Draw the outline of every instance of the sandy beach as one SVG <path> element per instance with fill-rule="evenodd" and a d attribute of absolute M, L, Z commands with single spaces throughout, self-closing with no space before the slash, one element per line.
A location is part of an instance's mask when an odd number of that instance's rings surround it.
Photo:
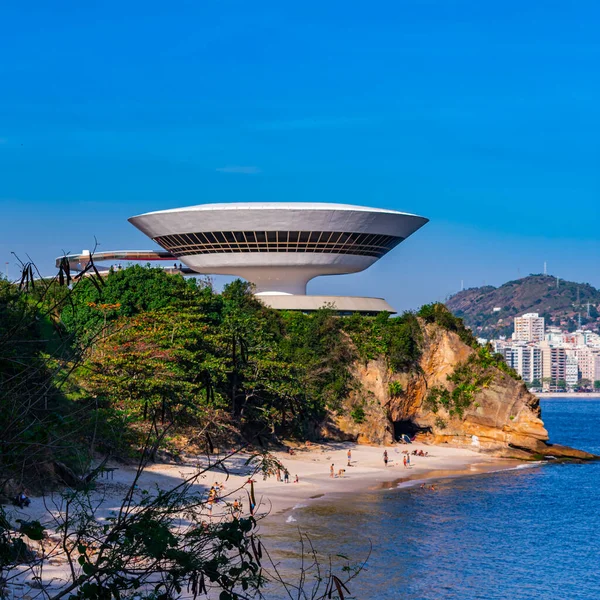
<path fill-rule="evenodd" d="M 248 481 L 251 476 L 254 482 L 257 505 L 255 513 L 267 528 L 270 522 L 286 520 L 296 505 L 333 500 L 343 494 L 360 492 L 400 484 L 405 481 L 469 475 L 514 467 L 519 462 L 510 460 L 491 458 L 470 450 L 420 444 L 391 446 L 387 448 L 349 443 L 328 443 L 295 448 L 293 456 L 280 450 L 272 453 L 289 472 L 289 483 L 278 481 L 275 474 L 265 479 L 245 463 L 251 454 L 242 453 L 229 458 L 225 463 L 226 469 L 218 468 L 205 474 L 199 479 L 196 490 L 207 490 L 217 481 L 221 487 L 221 496 L 226 501 L 215 504 L 211 512 L 206 512 L 207 522 L 229 516 L 230 504 L 236 499 L 241 501 L 244 514 L 248 513 Z M 96 517 L 101 520 L 117 510 L 135 477 L 135 468 L 111 463 L 112 472 L 98 479 L 91 495 L 92 505 L 97 506 Z M 143 490 L 169 489 L 207 465 L 207 458 L 187 457 L 183 464 L 155 463 L 148 466 L 140 478 L 135 492 L 141 496 Z M 61 494 L 54 494 L 44 497 L 33 497 L 30 507 L 23 509 L 5 505 L 11 521 L 36 519 L 46 525 L 49 535 L 53 534 L 52 517 L 61 511 Z M 58 557 L 45 566 L 43 579 L 46 584 L 52 581 L 52 587 L 58 586 L 67 579 L 66 563 Z M 428 453 L 426 457 L 410 456 L 410 468 L 403 465 L 404 451 L 422 450 Z M 28 584 L 23 580 L 18 585 L 23 597 L 34 596 L 39 590 L 28 590 Z M 386 468 L 383 458 L 384 449 L 388 454 L 389 460 Z M 335 477 L 330 476 L 330 468 L 333 463 Z M 349 467 L 347 452 L 352 452 Z"/>

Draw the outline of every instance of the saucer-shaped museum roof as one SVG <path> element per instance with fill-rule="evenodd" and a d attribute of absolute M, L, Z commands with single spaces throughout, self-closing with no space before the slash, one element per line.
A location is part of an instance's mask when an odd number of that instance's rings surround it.
<path fill-rule="evenodd" d="M 305 294 L 307 281 L 317 276 L 358 272 L 368 267 L 426 223 L 427 218 L 391 210 L 341 204 L 268 202 L 260 203 L 209 204 L 152 212 L 130 218 L 131 223 L 196 272 L 207 274 L 226 274 L 239 276 L 257 285 L 258 294 Z"/>

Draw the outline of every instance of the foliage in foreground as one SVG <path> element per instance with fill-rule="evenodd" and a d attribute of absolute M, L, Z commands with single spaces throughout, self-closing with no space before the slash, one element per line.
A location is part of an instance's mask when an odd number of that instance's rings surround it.
<path fill-rule="evenodd" d="M 134 597 L 158 600 L 173 600 L 185 593 L 194 598 L 218 597 L 222 600 L 238 600 L 265 597 L 264 593 L 276 586 L 294 597 L 309 599 L 344 598 L 348 583 L 362 569 L 362 565 L 321 565 L 307 537 L 302 536 L 301 547 L 308 541 L 310 563 L 301 562 L 296 580 L 283 578 L 257 534 L 257 526 L 264 513 L 259 511 L 254 489 L 254 477 L 283 467 L 264 452 L 251 454 L 244 462 L 249 480 L 239 488 L 219 495 L 218 502 L 211 498 L 200 483 L 205 475 L 224 469 L 227 460 L 240 460 L 238 450 L 213 463 L 208 455 L 206 465 L 168 490 L 138 491 L 137 486 L 151 453 L 147 445 L 134 479 L 118 508 L 107 516 L 101 516 L 97 501 L 92 493 L 93 480 L 83 489 L 66 491 L 51 498 L 54 509 L 49 515 L 51 521 L 43 526 L 37 521 L 18 521 L 20 527 L 16 530 L 0 508 L 0 597 L 4 598 L 14 584 L 25 576 L 35 579 L 47 600 L 117 600 Z M 64 563 L 66 577 L 57 582 L 44 574 L 50 561 Z M 249 511 L 242 508 L 247 498 Z"/>

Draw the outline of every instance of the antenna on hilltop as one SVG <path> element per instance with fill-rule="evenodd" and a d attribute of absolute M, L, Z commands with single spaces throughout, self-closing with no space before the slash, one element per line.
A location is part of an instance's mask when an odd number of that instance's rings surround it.
<path fill-rule="evenodd" d="M 559 279 L 560 278 L 556 277 L 556 287 L 559 288 Z"/>
<path fill-rule="evenodd" d="M 548 262 L 544 261 L 544 267 L 543 271 L 544 275 L 547 275 L 547 263 Z"/>
<path fill-rule="evenodd" d="M 465 290 L 464 289 L 464 280 L 461 279 L 461 291 Z"/>

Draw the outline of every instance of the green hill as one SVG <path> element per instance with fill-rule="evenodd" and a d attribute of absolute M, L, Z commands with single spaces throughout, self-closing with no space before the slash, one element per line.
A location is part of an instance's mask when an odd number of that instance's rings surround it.
<path fill-rule="evenodd" d="M 600 328 L 598 311 L 600 307 L 600 291 L 589 284 L 564 281 L 548 275 L 531 275 L 522 279 L 507 282 L 500 287 L 486 286 L 464 290 L 452 296 L 446 303 L 449 309 L 456 315 L 461 317 L 477 336 L 489 338 L 511 334 L 513 330 L 513 318 L 528 312 L 536 312 L 545 317 L 547 325 L 556 325 L 572 331 L 577 329 L 580 315 L 582 326 L 596 330 Z"/>

